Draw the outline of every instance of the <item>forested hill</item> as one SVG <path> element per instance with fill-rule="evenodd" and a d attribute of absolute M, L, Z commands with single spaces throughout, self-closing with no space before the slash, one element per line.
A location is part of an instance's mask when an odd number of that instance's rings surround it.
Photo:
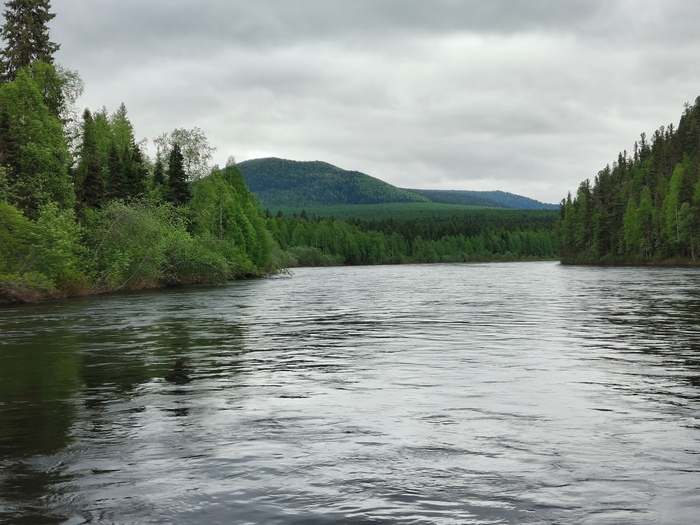
<path fill-rule="evenodd" d="M 599 171 L 593 182 L 586 180 L 581 183 L 574 197 L 570 194 L 562 203 L 558 234 L 562 262 L 600 263 L 697 263 L 700 244 L 700 96 L 693 104 L 686 103 L 677 128 L 672 124 L 658 128 L 648 140 L 644 132 L 635 144 L 631 156 L 625 151 L 619 153 L 616 162 Z"/>
<path fill-rule="evenodd" d="M 427 197 L 433 202 L 447 204 L 458 204 L 474 206 L 483 206 L 527 210 L 558 209 L 560 205 L 547 204 L 525 197 L 501 191 L 446 190 L 406 189 L 407 191 Z"/>
<path fill-rule="evenodd" d="M 238 164 L 247 185 L 251 191 L 261 202 L 264 207 L 307 207 L 323 205 L 372 204 L 411 202 L 428 202 L 526 210 L 533 209 L 557 209 L 558 205 L 545 204 L 528 198 L 501 191 L 435 190 L 401 189 L 362 172 L 348 171 L 321 161 L 297 161 L 274 158 L 264 158 L 245 161 Z"/>
<path fill-rule="evenodd" d="M 395 187 L 371 176 L 355 171 L 347 171 L 327 163 L 319 161 L 304 162 L 273 158 L 265 158 L 245 161 L 238 164 L 248 188 L 261 202 L 264 207 L 357 204 L 375 204 L 401 202 L 430 202 L 427 198 Z"/>

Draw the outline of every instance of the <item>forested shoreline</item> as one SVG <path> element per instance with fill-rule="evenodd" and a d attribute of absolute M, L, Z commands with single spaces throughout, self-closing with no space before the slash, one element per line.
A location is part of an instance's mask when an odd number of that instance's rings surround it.
<path fill-rule="evenodd" d="M 553 231 L 556 214 L 548 212 L 533 212 L 507 213 L 511 210 L 489 210 L 496 213 L 476 212 L 453 216 L 404 219 L 382 219 L 378 220 L 354 218 L 343 221 L 321 217 L 308 217 L 304 211 L 289 217 L 280 214 L 267 217 L 267 226 L 281 252 L 285 266 L 325 266 L 330 265 L 477 262 L 556 259 L 557 255 L 556 242 Z"/>
<path fill-rule="evenodd" d="M 599 172 L 593 181 L 583 180 L 574 197 L 570 194 L 561 204 L 560 219 L 557 228 L 557 237 L 562 262 L 587 264 L 694 265 L 699 264 L 700 248 L 700 96 L 694 104 L 686 103 L 678 125 L 661 126 L 649 138 L 643 133 L 635 144 L 631 155 L 624 151 L 619 154 L 616 161 Z"/>
<path fill-rule="evenodd" d="M 211 168 L 208 163 L 213 151 L 199 128 L 174 130 L 154 139 L 157 150 L 154 161 L 145 154 L 142 141 L 138 141 L 124 105 L 112 114 L 105 108 L 84 111 L 79 118 L 75 104 L 84 87 L 78 73 L 54 64 L 54 54 L 61 46 L 50 41 L 47 23 L 54 18 L 48 0 L 13 0 L 5 3 L 5 21 L 1 35 L 5 45 L 0 55 L 2 82 L 0 86 L 0 302 L 27 302 L 41 299 L 193 283 L 221 283 L 235 278 L 265 275 L 278 269 L 272 258 L 272 241 L 256 201 L 243 182 L 240 171 L 234 165 Z"/>

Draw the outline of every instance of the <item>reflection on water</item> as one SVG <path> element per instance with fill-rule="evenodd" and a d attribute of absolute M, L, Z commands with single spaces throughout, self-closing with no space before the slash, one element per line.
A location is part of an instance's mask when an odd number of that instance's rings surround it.
<path fill-rule="evenodd" d="M 228 286 L 119 295 L 0 310 L 0 523 L 123 524 L 164 523 L 691 523 L 700 510 L 700 274 L 695 269 L 579 268 L 547 263 L 300 269 L 292 277 L 234 283 Z"/>

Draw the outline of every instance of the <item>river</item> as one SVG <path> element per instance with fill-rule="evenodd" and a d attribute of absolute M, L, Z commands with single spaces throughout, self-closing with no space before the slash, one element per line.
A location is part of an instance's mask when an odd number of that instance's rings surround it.
<path fill-rule="evenodd" d="M 550 262 L 297 269 L 292 275 L 212 287 L 195 287 L 77 299 L 0 310 L 0 524 L 183 524 L 683 524 L 696 523 L 700 514 L 700 269 L 567 267 Z"/>

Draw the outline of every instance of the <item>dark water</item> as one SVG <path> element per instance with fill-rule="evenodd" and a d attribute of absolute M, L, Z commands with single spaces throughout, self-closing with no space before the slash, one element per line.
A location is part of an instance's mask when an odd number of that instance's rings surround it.
<path fill-rule="evenodd" d="M 700 269 L 576 268 L 550 263 L 299 269 L 290 277 L 236 283 L 226 286 L 104 297 L 0 310 L 0 523 L 7 524 L 467 524 L 472 523 L 687 524 L 700 522 Z"/>

